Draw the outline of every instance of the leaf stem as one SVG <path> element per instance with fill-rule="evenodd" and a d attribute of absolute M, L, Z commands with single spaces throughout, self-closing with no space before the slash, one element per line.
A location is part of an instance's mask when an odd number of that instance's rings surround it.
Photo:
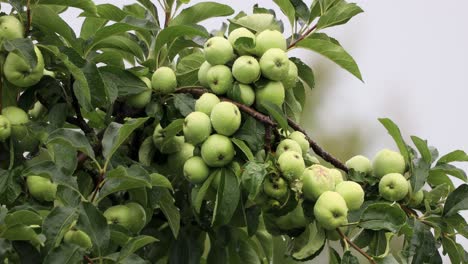
<path fill-rule="evenodd" d="M 369 255 L 363 250 L 353 242 L 338 228 L 336 229 L 345 244 L 349 244 L 352 247 L 362 255 L 372 264 L 376 264 L 376 263 L 373 258 Z"/>
<path fill-rule="evenodd" d="M 298 45 L 296 44 L 301 41 L 305 38 L 307 37 L 316 29 L 317 25 L 314 25 L 311 27 L 297 39 L 289 44 L 288 49 L 290 49 L 296 46 L 294 45 Z"/>
<path fill-rule="evenodd" d="M 84 258 L 88 264 L 94 264 L 93 260 L 87 256 L 85 254 Z"/>

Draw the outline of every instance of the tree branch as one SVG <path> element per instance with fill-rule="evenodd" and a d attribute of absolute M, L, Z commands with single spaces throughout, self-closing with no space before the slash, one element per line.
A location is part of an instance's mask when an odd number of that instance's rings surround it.
<path fill-rule="evenodd" d="M 85 261 L 89 264 L 94 264 L 93 260 L 89 258 L 89 257 L 85 255 L 84 258 Z"/>
<path fill-rule="evenodd" d="M 27 0 L 26 6 L 27 20 L 27 24 L 25 30 L 25 35 L 28 35 L 31 27 L 32 21 L 31 11 L 30 4 L 30 0 Z"/>
<path fill-rule="evenodd" d="M 297 43 L 301 41 L 308 36 L 316 29 L 317 25 L 315 25 L 310 28 L 296 40 L 289 44 L 288 49 L 290 49 L 294 47 Z"/>
<path fill-rule="evenodd" d="M 344 241 L 350 245 L 362 255 L 372 264 L 376 264 L 376 263 L 373 258 L 369 255 L 363 250 L 353 242 L 345 235 L 344 234 L 338 227 L 336 230 Z"/>

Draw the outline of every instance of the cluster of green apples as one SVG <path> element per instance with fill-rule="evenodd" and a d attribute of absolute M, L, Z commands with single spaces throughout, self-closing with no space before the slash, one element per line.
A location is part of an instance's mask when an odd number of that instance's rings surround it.
<path fill-rule="evenodd" d="M 201 85 L 210 89 L 214 94 L 221 95 L 226 94 L 229 98 L 249 106 L 255 104 L 255 108 L 260 111 L 267 112 L 263 106 L 267 102 L 276 105 L 281 108 L 285 98 L 285 90 L 295 87 L 298 77 L 298 68 L 288 57 L 286 40 L 281 32 L 274 30 L 266 30 L 255 34 L 245 28 L 241 27 L 232 31 L 227 38 L 216 36 L 208 39 L 204 45 L 205 60 L 198 71 L 198 78 Z M 242 45 L 248 38 L 254 46 Z"/>

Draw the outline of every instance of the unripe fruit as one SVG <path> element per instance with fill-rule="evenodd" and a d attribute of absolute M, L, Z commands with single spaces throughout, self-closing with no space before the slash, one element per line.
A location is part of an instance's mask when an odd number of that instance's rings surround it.
<path fill-rule="evenodd" d="M 402 174 L 396 173 L 389 173 L 382 177 L 379 183 L 379 194 L 385 199 L 389 201 L 398 201 L 403 199 L 408 194 L 409 188 L 407 182 L 405 178 Z"/>
<path fill-rule="evenodd" d="M 163 94 L 168 94 L 174 92 L 177 86 L 177 80 L 175 72 L 170 68 L 168 67 L 160 67 L 153 73 L 151 83 L 152 81 L 152 88 L 157 92 Z"/>
<path fill-rule="evenodd" d="M 215 167 L 222 167 L 226 165 L 231 162 L 235 154 L 234 146 L 229 138 L 225 136 L 217 134 L 213 134 L 202 144 L 201 151 L 201 155 L 203 159 L 208 166 Z"/>
<path fill-rule="evenodd" d="M 4 141 L 11 136 L 11 125 L 10 121 L 5 117 L 6 116 L 0 115 L 0 141 Z"/>
<path fill-rule="evenodd" d="M 332 230 L 337 228 L 347 223 L 347 219 L 348 209 L 345 201 L 341 195 L 336 192 L 330 191 L 326 191 L 318 198 L 315 204 L 314 209 L 314 215 L 317 221 L 324 229 L 328 230 Z"/>
<path fill-rule="evenodd" d="M 309 151 L 310 146 L 308 141 L 303 133 L 299 131 L 294 131 L 287 137 L 297 142 L 300 146 L 302 151 L 302 154 L 307 154 Z"/>
<path fill-rule="evenodd" d="M 276 155 L 277 157 L 281 156 L 284 152 L 288 151 L 292 151 L 296 152 L 301 155 L 302 155 L 302 149 L 300 145 L 295 141 L 291 139 L 283 139 L 278 145 L 276 149 Z"/>
<path fill-rule="evenodd" d="M 66 232 L 64 236 L 63 241 L 68 244 L 74 244 L 86 249 L 92 248 L 93 245 L 91 240 L 89 236 L 84 232 L 80 230 L 70 230 Z"/>
<path fill-rule="evenodd" d="M 284 80 L 287 77 L 289 69 L 289 60 L 286 53 L 280 49 L 270 49 L 264 53 L 260 59 L 260 66 L 262 75 L 271 80 L 278 81 Z"/>
<path fill-rule="evenodd" d="M 158 124 L 155 128 L 152 139 L 154 144 L 162 153 L 167 154 L 175 153 L 181 150 L 184 144 L 184 137 L 182 136 L 177 136 L 173 137 L 169 140 L 166 140 L 166 138 L 164 134 L 164 130 L 160 124 Z"/>
<path fill-rule="evenodd" d="M 229 136 L 233 135 L 239 128 L 241 123 L 241 114 L 237 106 L 230 102 L 221 102 L 213 107 L 210 117 L 212 126 L 217 133 L 222 135 Z"/>
<path fill-rule="evenodd" d="M 373 169 L 376 176 L 380 178 L 387 174 L 392 173 L 396 173 L 403 174 L 406 167 L 404 157 L 399 153 L 388 149 L 384 149 L 379 152 L 375 155 L 373 162 Z"/>
<path fill-rule="evenodd" d="M 44 60 L 41 51 L 34 45 L 34 50 L 36 54 L 37 60 L 36 68 L 32 68 L 29 62 L 26 61 L 23 57 L 19 55 L 14 52 L 10 52 L 7 57 L 4 64 L 4 74 L 7 80 L 16 86 L 24 88 L 32 86 L 36 84 L 40 81 L 43 76 L 44 68 Z"/>
<path fill-rule="evenodd" d="M 239 55 L 244 55 L 252 52 L 254 51 L 247 50 L 243 48 L 236 48 L 235 43 L 239 38 L 251 38 L 255 43 L 255 36 L 252 32 L 245 28 L 241 27 L 241 28 L 234 29 L 230 34 L 229 33 L 228 40 L 234 48 Z"/>
<path fill-rule="evenodd" d="M 23 25 L 16 17 L 12 16 L 4 16 L 0 17 L 0 43 L 4 41 L 5 40 L 11 40 L 20 38 L 24 38 L 24 29 Z"/>
<path fill-rule="evenodd" d="M 118 205 L 110 207 L 109 207 L 103 214 L 106 219 L 107 219 L 109 225 L 110 224 L 115 224 L 120 225 L 130 230 L 130 227 L 134 226 L 133 225 L 133 215 L 132 217 L 130 208 L 125 205 Z"/>
<path fill-rule="evenodd" d="M 210 117 L 204 113 L 195 111 L 189 114 L 185 119 L 183 127 L 183 131 L 186 142 L 196 145 L 202 143 L 211 134 L 212 130 L 211 124 Z"/>
<path fill-rule="evenodd" d="M 326 191 L 333 191 L 335 188 L 335 184 L 333 176 L 330 175 L 329 169 L 321 165 L 313 165 L 313 166 L 306 168 L 302 176 L 302 180 L 303 184 L 302 191 L 306 199 L 313 200 L 317 200 L 320 195 Z"/>
<path fill-rule="evenodd" d="M 26 180 L 27 186 L 30 194 L 36 199 L 42 201 L 52 201 L 54 200 L 56 196 L 57 186 L 56 184 L 52 183 L 50 179 L 39 176 L 28 176 Z"/>
<path fill-rule="evenodd" d="M 146 213 L 144 208 L 139 204 L 135 202 L 131 202 L 125 205 L 129 208 L 129 212 L 131 217 L 131 221 L 129 226 L 128 229 L 134 233 L 138 233 L 146 224 Z"/>
<path fill-rule="evenodd" d="M 220 100 L 215 94 L 209 93 L 204 93 L 195 103 L 195 111 L 203 112 L 209 116 L 211 115 L 211 112 L 214 106 L 220 102 Z"/>
<path fill-rule="evenodd" d="M 228 62 L 233 59 L 234 55 L 233 48 L 229 41 L 222 37 L 213 37 L 206 41 L 204 46 L 205 58 L 211 65 L 222 65 Z"/>
<path fill-rule="evenodd" d="M 260 65 L 256 59 L 254 57 L 250 56 L 242 56 L 238 58 L 237 58 L 234 63 L 232 69 L 232 73 L 235 79 L 240 82 L 245 84 L 249 84 L 254 82 L 259 79 L 260 75 Z"/>
<path fill-rule="evenodd" d="M 229 90 L 227 94 L 229 98 L 230 98 L 245 105 L 250 106 L 254 103 L 255 99 L 255 93 L 253 89 L 250 85 L 239 83 L 237 83 Z"/>
<path fill-rule="evenodd" d="M 333 178 L 335 183 L 335 187 L 336 186 L 342 182 L 344 181 L 343 178 L 343 176 L 341 172 L 337 169 L 331 168 L 333 169 L 329 169 L 329 173 Z"/>
<path fill-rule="evenodd" d="M 288 191 L 287 183 L 284 179 L 280 177 L 275 177 L 277 178 L 268 178 L 264 180 L 263 185 L 263 189 L 266 195 L 275 199 L 281 199 L 286 196 L 286 195 Z"/>
<path fill-rule="evenodd" d="M 224 65 L 217 65 L 210 68 L 207 73 L 207 81 L 210 88 L 215 94 L 225 94 L 228 90 L 232 88 L 233 82 L 233 77 L 230 68 Z"/>
<path fill-rule="evenodd" d="M 209 85 L 207 77 L 208 70 L 213 66 L 206 61 L 201 64 L 201 65 L 198 72 L 198 80 L 202 86 L 209 87 Z"/>
<path fill-rule="evenodd" d="M 182 147 L 181 148 L 179 152 L 173 153 L 168 156 L 167 164 L 174 168 L 177 168 L 181 170 L 185 162 L 191 157 L 193 157 L 195 147 L 191 144 L 187 143 L 183 143 Z"/>
<path fill-rule="evenodd" d="M 289 61 L 289 64 L 288 73 L 285 79 L 283 80 L 282 81 L 285 88 L 286 89 L 294 88 L 296 85 L 298 78 L 298 69 L 296 65 L 296 64 L 291 61 Z"/>
<path fill-rule="evenodd" d="M 285 99 L 285 91 L 282 83 L 280 82 L 270 81 L 266 85 L 261 87 L 257 87 L 255 96 L 256 100 L 256 109 L 262 112 L 267 113 L 266 109 L 261 104 L 268 102 L 277 105 L 280 109 Z"/>
<path fill-rule="evenodd" d="M 198 184 L 202 183 L 208 178 L 209 174 L 209 168 L 202 158 L 197 156 L 193 156 L 195 157 L 192 157 L 186 161 L 183 167 L 183 172 L 186 179 L 190 182 L 194 184 Z"/>
<path fill-rule="evenodd" d="M 28 115 L 33 119 L 37 119 L 44 115 L 45 114 L 47 110 L 38 100 L 34 105 L 33 108 L 28 111 Z"/>
<path fill-rule="evenodd" d="M 407 196 L 407 205 L 410 207 L 415 207 L 419 206 L 422 202 L 424 198 L 424 194 L 423 190 L 420 190 L 415 193 L 411 193 L 413 194 Z"/>
<path fill-rule="evenodd" d="M 287 47 L 286 40 L 282 33 L 278 31 L 274 30 L 264 30 L 257 35 L 256 40 L 256 48 L 255 48 L 257 56 L 261 56 L 266 52 L 271 49 L 276 48 L 285 51 L 287 50 Z"/>
<path fill-rule="evenodd" d="M 294 151 L 286 151 L 279 156 L 278 161 L 279 170 L 280 170 L 282 174 L 288 181 L 292 181 L 300 178 L 305 168 L 304 160 L 300 154 Z"/>
<path fill-rule="evenodd" d="M 282 230 L 291 230 L 296 229 L 303 228 L 308 224 L 303 211 L 302 205 L 299 202 L 298 204 L 294 210 L 285 215 L 279 216 L 275 221 L 276 226 Z"/>
<path fill-rule="evenodd" d="M 146 89 L 146 90 L 138 94 L 132 95 L 127 98 L 126 103 L 130 106 L 136 108 L 144 108 L 151 100 L 152 90 L 150 89 Z"/>
<path fill-rule="evenodd" d="M 164 140 L 164 130 L 160 124 L 158 124 L 155 128 L 154 132 L 152 137 L 154 145 L 159 148 Z"/>
<path fill-rule="evenodd" d="M 361 155 L 357 155 L 346 161 L 346 166 L 350 169 L 352 169 L 358 172 L 364 173 L 369 175 L 370 174 L 372 173 L 372 165 L 370 160 L 366 157 Z"/>
<path fill-rule="evenodd" d="M 335 191 L 341 195 L 344 199 L 346 202 L 348 209 L 352 211 L 353 210 L 358 210 L 362 205 L 364 201 L 364 191 L 361 186 L 357 183 L 352 181 L 345 181 L 337 185 Z"/>

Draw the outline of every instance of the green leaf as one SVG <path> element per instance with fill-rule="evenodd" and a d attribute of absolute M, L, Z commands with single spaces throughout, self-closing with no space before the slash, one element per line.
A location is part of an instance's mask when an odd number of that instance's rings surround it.
<path fill-rule="evenodd" d="M 45 175 L 52 179 L 53 182 L 64 185 L 78 192 L 78 186 L 75 178 L 67 175 L 51 161 L 46 161 L 37 163 L 23 171 L 23 176 L 32 175 Z"/>
<path fill-rule="evenodd" d="M 239 130 L 235 133 L 233 137 L 244 141 L 249 147 L 252 151 L 254 153 L 264 148 L 265 133 L 265 129 L 264 125 L 257 120 L 249 116 L 244 119 L 245 120 Z"/>
<path fill-rule="evenodd" d="M 436 247 L 436 242 L 432 233 L 429 227 L 417 220 L 415 220 L 413 230 L 413 234 L 410 240 L 409 249 L 410 256 L 414 255 L 413 258 L 412 263 L 443 263 Z"/>
<path fill-rule="evenodd" d="M 69 7 L 73 7 L 81 9 L 90 13 L 96 13 L 97 9 L 93 1 L 91 0 L 83 0 L 79 1 L 73 0 L 37 0 L 38 4 L 43 5 L 57 5 Z"/>
<path fill-rule="evenodd" d="M 288 19 L 291 26 L 292 28 L 295 24 L 295 9 L 293 5 L 290 0 L 274 0 L 274 1 L 279 8 L 280 6 L 281 11 L 285 14 Z"/>
<path fill-rule="evenodd" d="M 349 21 L 353 17 L 358 14 L 364 12 L 357 4 L 353 3 L 348 3 L 345 1 L 340 1 L 331 8 L 325 12 L 325 14 L 321 16 L 317 24 L 317 29 L 321 29 L 334 26 L 343 24 Z"/>
<path fill-rule="evenodd" d="M 20 176 L 20 170 L 0 170 L 0 203 L 9 205 L 13 203 L 18 197 L 21 194 L 22 190 L 21 186 L 18 180 Z"/>
<path fill-rule="evenodd" d="M 143 30 L 156 30 L 157 26 L 148 21 L 138 19 L 130 17 L 126 17 L 120 22 L 104 27 L 103 27 L 96 31 L 92 44 L 88 48 L 88 50 L 92 49 L 96 45 L 105 39 L 111 36 L 118 35 L 118 34 L 134 30 L 136 31 Z"/>
<path fill-rule="evenodd" d="M 467 182 L 467 176 L 465 172 L 465 171 L 450 164 L 442 164 L 436 166 L 431 170 L 436 172 L 440 171 L 444 173 L 455 177 L 465 182 Z"/>
<path fill-rule="evenodd" d="M 346 251 L 343 255 L 341 262 L 341 264 L 359 264 L 359 260 L 353 255 L 352 255 L 351 251 Z"/>
<path fill-rule="evenodd" d="M 266 101 L 262 103 L 262 107 L 264 107 L 273 118 L 280 126 L 283 130 L 287 131 L 289 127 L 288 126 L 288 122 L 286 117 L 281 109 L 276 105 L 270 102 Z"/>
<path fill-rule="evenodd" d="M 151 236 L 141 235 L 140 235 L 129 240 L 124 247 L 120 250 L 120 254 L 118 260 L 122 260 L 128 257 L 139 249 L 149 244 L 153 243 L 157 241 L 157 239 Z"/>
<path fill-rule="evenodd" d="M 468 156 L 464 151 L 460 150 L 456 150 L 454 151 L 449 153 L 443 156 L 437 161 L 437 165 L 442 164 L 454 162 L 468 162 Z"/>
<path fill-rule="evenodd" d="M 35 5 L 31 7 L 31 13 L 35 15 L 32 16 L 32 25 L 40 29 L 41 31 L 51 33 L 51 34 L 56 33 L 63 37 L 67 41 L 68 45 L 75 46 L 77 43 L 75 34 L 73 30 L 61 17 L 48 6 L 40 5 Z"/>
<path fill-rule="evenodd" d="M 180 37 L 192 37 L 199 36 L 207 38 L 209 35 L 207 32 L 201 29 L 192 26 L 186 25 L 177 25 L 175 26 L 168 27 L 160 31 L 156 39 L 153 51 L 154 51 L 156 55 L 160 52 L 161 48 L 168 43 L 172 42 L 176 39 Z"/>
<path fill-rule="evenodd" d="M 264 230 L 259 230 L 255 233 L 255 237 L 259 242 L 266 258 L 267 258 L 269 264 L 273 261 L 273 252 L 274 248 L 273 239 L 272 235 L 265 230 L 263 229 Z"/>
<path fill-rule="evenodd" d="M 456 189 L 448 196 L 444 207 L 444 212 L 442 213 L 446 216 L 450 216 L 462 210 L 468 210 L 468 185 L 466 184 L 462 184 Z"/>
<path fill-rule="evenodd" d="M 108 20 L 118 22 L 124 19 L 128 14 L 128 13 L 116 6 L 111 4 L 101 4 L 96 6 L 97 10 L 97 13 L 89 12 L 84 12 L 79 15 L 81 17 L 86 17 L 101 18 L 105 20 Z"/>
<path fill-rule="evenodd" d="M 118 123 L 113 122 L 109 125 L 104 134 L 102 142 L 103 150 L 103 155 L 106 159 L 106 162 L 108 162 L 112 156 L 117 150 L 133 132 L 135 130 L 145 123 L 149 118 L 138 118 L 136 119 L 128 119 L 123 125 Z"/>
<path fill-rule="evenodd" d="M 250 149 L 246 144 L 244 141 L 234 138 L 232 138 L 231 141 L 243 152 L 246 157 L 248 161 L 254 161 L 254 156 Z"/>
<path fill-rule="evenodd" d="M 55 130 L 50 134 L 48 139 L 45 144 L 68 144 L 74 148 L 82 152 L 91 158 L 95 160 L 95 154 L 88 140 L 84 134 L 80 132 L 73 129 L 60 128 L 60 129 Z"/>
<path fill-rule="evenodd" d="M 315 79 L 314 74 L 312 69 L 298 58 L 294 57 L 290 58 L 290 59 L 298 68 L 298 75 L 301 80 L 311 89 L 315 87 Z"/>
<path fill-rule="evenodd" d="M 407 145 L 404 140 L 402 136 L 399 128 L 391 119 L 387 118 L 379 118 L 379 120 L 382 124 L 385 127 L 396 143 L 398 148 L 400 152 L 403 156 L 407 165 L 411 163 L 409 151 Z"/>
<path fill-rule="evenodd" d="M 299 260 L 304 260 L 309 259 L 314 256 L 318 255 L 324 247 L 326 238 L 324 229 L 317 227 L 317 225 L 314 221 L 313 223 L 309 224 L 304 232 L 300 236 L 296 238 L 296 242 L 302 240 L 306 243 L 298 243 L 301 245 L 298 247 L 295 246 L 294 251 L 292 255 L 293 258 Z"/>
<path fill-rule="evenodd" d="M 204 53 L 199 52 L 188 55 L 182 58 L 177 65 L 177 79 L 179 86 L 193 86 L 198 84 L 198 72 L 201 65 L 205 60 Z"/>
<path fill-rule="evenodd" d="M 417 148 L 425 162 L 428 164 L 431 164 L 432 162 L 432 155 L 428 145 L 427 144 L 427 140 L 424 140 L 416 136 L 411 136 L 411 138 L 413 142 Z"/>
<path fill-rule="evenodd" d="M 84 254 L 85 254 L 85 250 L 79 246 L 74 244 L 61 244 L 61 245 L 53 249 L 45 258 L 43 263 L 54 264 L 71 264 L 82 263 Z"/>
<path fill-rule="evenodd" d="M 106 219 L 100 210 L 90 203 L 85 202 L 80 205 L 79 211 L 79 216 L 78 221 L 76 227 L 86 233 L 91 239 L 93 243 L 93 252 L 98 256 L 103 256 L 103 255 L 109 244 L 110 238 L 110 232 L 108 224 Z"/>
<path fill-rule="evenodd" d="M 174 97 L 174 104 L 175 108 L 179 110 L 180 113 L 184 116 L 186 116 L 191 113 L 194 112 L 195 106 L 195 100 L 192 96 L 185 94 L 175 94 Z"/>
<path fill-rule="evenodd" d="M 35 68 L 37 64 L 37 57 L 34 49 L 34 45 L 31 39 L 27 38 L 23 39 L 3 40 L 3 46 L 7 52 L 14 52 L 24 58 L 28 65 L 29 64 L 31 68 Z"/>
<path fill-rule="evenodd" d="M 216 176 L 221 173 L 221 170 L 215 170 L 215 171 L 211 173 L 209 177 L 205 180 L 201 187 L 195 188 L 193 188 L 192 193 L 192 205 L 194 208 L 197 214 L 200 214 L 200 210 L 202 205 L 202 203 L 207 192 L 211 186 L 211 184 L 215 177 L 222 177 L 220 176 Z"/>
<path fill-rule="evenodd" d="M 107 66 L 99 68 L 99 71 L 102 76 L 103 81 L 107 87 L 109 96 L 111 102 L 113 102 L 119 97 L 126 97 L 126 96 L 138 94 L 148 89 L 147 88 L 146 84 L 139 78 L 130 72 L 126 70 L 120 69 L 114 66 Z"/>
<path fill-rule="evenodd" d="M 229 16 L 233 14 L 234 10 L 230 6 L 222 4 L 215 2 L 201 2 L 189 7 L 182 10 L 179 15 L 173 18 L 169 24 L 171 26 L 180 25 L 195 24 L 210 18 L 217 17 Z"/>
<path fill-rule="evenodd" d="M 152 136 L 148 136 L 142 143 L 139 150 L 138 155 L 138 160 L 142 166 L 151 166 L 155 153 L 155 147 L 153 141 Z"/>
<path fill-rule="evenodd" d="M 236 238 L 229 241 L 228 247 L 229 261 L 231 263 L 235 263 L 258 264 L 262 264 L 259 258 L 259 254 L 255 251 L 253 243 L 250 241 L 248 236 L 244 230 L 238 229 L 232 229 L 232 236 Z"/>
<path fill-rule="evenodd" d="M 253 201 L 261 191 L 263 186 L 263 181 L 266 175 L 267 175 L 266 164 L 249 161 L 245 166 L 241 177 L 241 181 L 243 186 L 248 192 L 249 196 L 248 195 L 249 200 Z"/>
<path fill-rule="evenodd" d="M 7 227 L 9 227 L 20 224 L 28 225 L 41 225 L 42 223 L 42 217 L 37 213 L 33 211 L 27 210 L 20 210 L 8 214 L 6 215 L 4 220 Z"/>
<path fill-rule="evenodd" d="M 238 180 L 235 174 L 231 170 L 221 169 L 221 177 L 216 198 L 216 202 L 213 214 L 212 225 L 215 226 L 220 226 L 229 223 L 236 209 L 239 202 L 240 196 L 240 192 Z"/>
<path fill-rule="evenodd" d="M 238 27 L 245 27 L 255 32 L 261 32 L 268 29 L 282 31 L 282 27 L 281 23 L 276 20 L 274 15 L 270 14 L 262 13 L 258 13 L 250 15 L 239 17 L 234 19 L 230 19 L 231 25 L 230 24 L 231 29 L 234 25 Z"/>
<path fill-rule="evenodd" d="M 142 48 L 137 41 L 133 39 L 129 36 L 112 35 L 102 40 L 97 44 L 94 47 L 95 50 L 111 49 L 115 49 L 120 51 L 129 53 L 131 54 L 141 61 L 144 60 L 144 53 Z"/>
<path fill-rule="evenodd" d="M 295 45 L 298 47 L 308 49 L 316 52 L 326 57 L 334 62 L 352 74 L 360 80 L 363 81 L 360 70 L 355 61 L 343 48 L 337 41 L 329 37 L 323 33 L 313 33 L 308 37 L 300 41 Z"/>
<path fill-rule="evenodd" d="M 78 213 L 76 208 L 66 207 L 55 207 L 47 216 L 44 220 L 43 227 L 42 225 L 44 235 L 46 236 L 46 241 L 45 246 L 48 252 L 49 251 L 58 246 L 61 242 L 64 235 L 72 225 L 74 221 L 78 219 Z"/>
<path fill-rule="evenodd" d="M 444 184 L 448 185 L 450 190 L 451 191 L 455 189 L 454 185 L 452 181 L 446 174 L 441 171 L 437 171 L 431 170 L 429 172 L 429 177 L 428 175 L 427 182 L 432 186 L 438 186 Z"/>
<path fill-rule="evenodd" d="M 402 226 L 406 223 L 406 214 L 399 206 L 395 205 L 391 205 L 387 203 L 376 203 L 367 207 L 362 213 L 360 219 L 359 224 L 362 228 L 374 230 L 387 230 L 395 233 L 399 231 Z"/>
<path fill-rule="evenodd" d="M 154 187 L 158 190 L 152 193 L 156 195 L 155 198 L 164 215 L 165 215 L 172 232 L 175 238 L 177 238 L 179 233 L 180 228 L 180 224 L 181 218 L 179 210 L 175 205 L 175 202 L 172 196 L 168 190 L 164 188 Z"/>
<path fill-rule="evenodd" d="M 447 197 L 451 190 L 451 189 L 450 185 L 449 185 L 445 183 L 438 185 L 430 191 L 425 193 L 424 197 L 431 205 L 435 205 L 442 199 Z"/>
<path fill-rule="evenodd" d="M 449 254 L 448 255 L 451 261 L 451 263 L 461 263 L 462 256 L 461 258 L 460 254 L 461 252 L 458 251 L 457 243 L 453 240 L 451 238 L 447 237 L 443 236 L 445 237 L 442 237 L 442 244 L 445 254 Z M 464 252 L 462 253 L 463 255 L 464 253 Z"/>
<path fill-rule="evenodd" d="M 425 160 L 421 159 L 415 161 L 413 167 L 413 174 L 410 179 L 411 185 L 413 189 L 413 192 L 416 192 L 420 190 L 424 185 L 429 175 L 430 163 L 428 165 Z"/>
<path fill-rule="evenodd" d="M 12 241 L 30 241 L 34 244 L 39 245 L 43 245 L 43 242 L 38 235 L 30 226 L 19 224 L 20 225 L 15 225 L 7 228 L 0 233 L 0 238 L 3 238 Z"/>
<path fill-rule="evenodd" d="M 170 190 L 174 190 L 173 189 L 171 182 L 164 176 L 160 174 L 156 173 L 152 173 L 150 176 L 151 180 L 151 185 L 154 187 L 161 187 L 166 188 Z"/>
<path fill-rule="evenodd" d="M 287 89 L 285 92 L 285 101 L 283 105 L 284 110 L 288 117 L 293 119 L 294 121 L 299 122 L 301 117 L 302 111 L 302 107 L 300 103 L 296 98 L 294 94 L 294 90 L 292 89 Z"/>
<path fill-rule="evenodd" d="M 121 165 L 114 169 L 108 172 L 106 176 L 106 181 L 99 194 L 98 202 L 100 201 L 109 195 L 116 192 L 121 191 L 144 187 L 151 188 L 151 179 L 147 171 L 138 165 L 133 165 L 129 168 L 126 168 Z"/>

